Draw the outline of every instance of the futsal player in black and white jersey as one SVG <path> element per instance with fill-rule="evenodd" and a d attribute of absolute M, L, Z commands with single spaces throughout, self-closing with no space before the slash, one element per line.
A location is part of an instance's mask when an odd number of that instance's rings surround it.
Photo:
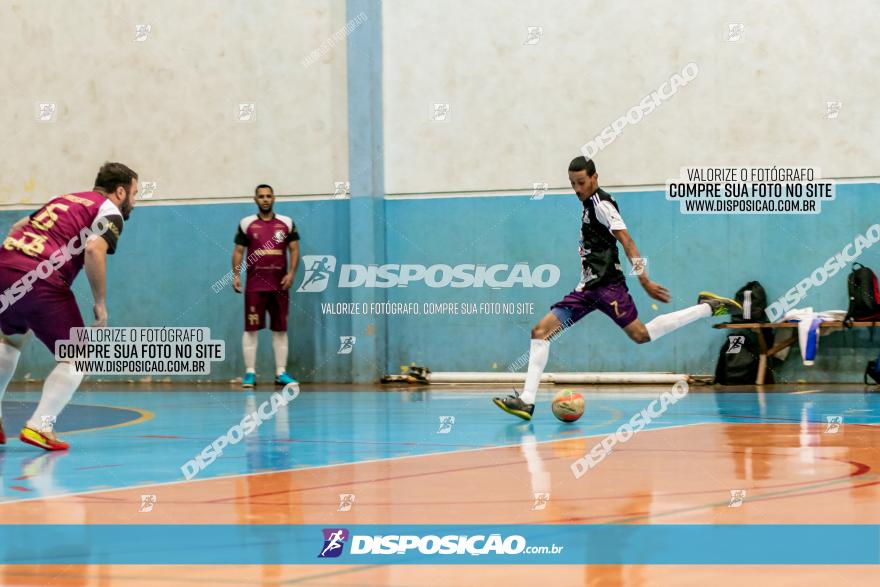
<path fill-rule="evenodd" d="M 526 420 L 531 420 L 539 382 L 549 358 L 550 338 L 595 310 L 599 310 L 613 320 L 636 343 L 647 343 L 701 318 L 741 312 L 742 308 L 736 301 L 707 292 L 700 292 L 697 305 L 656 317 L 645 325 L 638 318 L 638 312 L 626 285 L 617 247 L 619 242 L 636 271 L 640 283 L 650 297 L 664 303 L 671 301 L 668 290 L 650 279 L 644 262 L 630 234 L 613 197 L 598 186 L 598 175 L 593 161 L 581 156 L 571 160 L 568 171 L 570 182 L 583 206 L 580 244 L 581 278 L 576 288 L 553 306 L 549 312 L 532 329 L 527 377 L 522 393 L 492 400 L 500 409 Z"/>

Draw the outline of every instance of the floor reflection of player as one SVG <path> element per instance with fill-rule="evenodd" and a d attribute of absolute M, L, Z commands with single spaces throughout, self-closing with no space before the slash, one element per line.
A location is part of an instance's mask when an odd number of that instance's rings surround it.
<path fill-rule="evenodd" d="M 4 500 L 9 488 L 15 487 L 14 491 L 24 491 L 30 493 L 37 497 L 48 497 L 68 492 L 65 488 L 56 484 L 56 477 L 54 470 L 59 460 L 67 456 L 67 452 L 54 451 L 40 454 L 21 461 L 21 473 L 17 476 L 11 473 L 9 477 L 4 476 L 5 462 L 7 451 L 0 451 L 0 501 Z"/>
<path fill-rule="evenodd" d="M 532 495 L 529 497 L 533 498 L 532 511 L 545 510 L 551 498 L 551 476 L 544 463 L 543 459 L 541 458 L 533 428 L 529 425 L 527 433 L 522 435 L 520 447 L 521 452 L 526 461 L 527 468 L 530 476 Z"/>
<path fill-rule="evenodd" d="M 627 530 L 631 525 L 652 523 L 651 517 L 655 513 L 654 492 L 654 480 L 661 479 L 668 474 L 670 463 L 662 459 L 651 459 L 638 475 L 625 475 L 626 481 L 618 487 L 613 480 L 618 477 L 611 467 L 604 465 L 592 471 L 579 482 L 586 480 L 596 485 L 600 489 L 593 495 L 605 497 L 616 496 L 614 500 L 602 499 L 594 501 L 603 513 L 594 522 L 619 526 L 619 531 L 612 530 L 591 533 L 586 545 L 586 556 L 600 552 L 605 562 L 618 564 L 601 564 L 585 565 L 585 579 L 583 584 L 592 587 L 618 586 L 637 587 L 650 584 L 645 576 L 646 566 L 637 564 L 625 564 L 647 559 L 662 545 L 653 545 L 647 540 L 633 541 L 627 534 Z M 662 523 L 663 518 L 658 518 L 655 523 Z M 660 487 L 661 493 L 668 489 Z"/>
<path fill-rule="evenodd" d="M 292 485 L 285 487 L 272 475 L 253 475 L 245 477 L 237 487 L 242 491 L 234 502 L 240 524 L 283 524 L 302 523 L 302 505 L 297 498 L 299 494 Z M 288 405 L 279 405 L 272 420 L 265 422 L 245 438 L 246 461 L 248 472 L 280 471 L 292 468 L 289 419 Z M 274 564 L 262 564 L 259 568 L 264 584 L 278 584 L 282 574 L 282 566 Z M 263 544 L 265 560 L 278 560 L 283 557 L 282 549 L 286 546 L 280 541 L 270 541 Z M 244 414 L 253 414 L 259 407 L 254 393 L 250 392 L 245 395 Z"/>
<path fill-rule="evenodd" d="M 48 453 L 44 453 L 26 460 L 22 464 L 22 474 L 20 479 L 25 480 L 39 497 L 47 497 L 61 494 L 66 492 L 66 489 L 56 484 L 56 477 L 54 470 L 60 460 L 66 457 L 67 453 L 52 452 Z"/>
<path fill-rule="evenodd" d="M 56 557 L 73 556 L 84 559 L 89 556 L 91 542 L 87 536 L 90 532 L 85 504 L 69 501 L 48 500 L 40 508 L 34 510 L 34 517 L 28 521 L 32 524 L 55 524 L 61 520 L 70 526 L 63 532 L 52 535 L 51 554 Z M 65 565 L 62 572 L 57 564 L 46 563 L 26 566 L 0 565 L 0 585 L 31 585 L 38 586 L 50 584 L 79 585 L 88 585 L 88 576 L 94 572 L 89 565 Z M 32 496 L 45 497 L 67 493 L 67 489 L 57 484 L 56 467 L 69 455 L 66 451 L 52 451 L 21 461 L 21 474 L 13 481 L 24 490 L 32 490 Z M 13 541 L 8 544 L 0 544 L 0 556 L 8 560 L 34 557 L 34 544 Z M 0 451 L 1 463 L 5 451 Z"/>
<path fill-rule="evenodd" d="M 724 426 L 724 432 L 732 461 L 736 479 L 744 482 L 740 489 L 748 489 L 750 482 L 765 481 L 773 477 L 772 468 L 774 463 L 779 464 L 767 448 L 798 448 L 797 457 L 801 473 L 809 475 L 818 474 L 818 468 L 828 463 L 818 458 L 830 456 L 822 447 L 841 446 L 842 434 L 826 434 L 825 414 L 827 408 L 821 408 L 821 403 L 806 396 L 791 396 L 787 394 L 769 394 L 759 390 L 753 393 L 714 393 L 720 419 L 729 423 Z M 756 433 L 754 424 L 783 425 L 778 428 L 771 428 L 772 437 Z M 797 434 L 790 433 L 792 426 L 797 426 Z"/>
<path fill-rule="evenodd" d="M 808 484 L 824 478 L 846 463 L 871 463 L 871 438 L 866 436 L 872 428 L 867 422 L 877 422 L 879 394 L 866 393 L 863 397 L 865 404 L 863 408 L 853 402 L 851 394 L 839 395 L 825 394 L 809 396 L 759 392 L 755 393 L 715 393 L 720 417 L 725 421 L 724 430 L 737 481 L 742 481 L 741 489 L 746 489 L 745 502 L 756 501 L 773 491 L 762 488 L 762 481 L 784 479 L 795 473 Z M 849 481 L 851 496 L 870 500 L 870 488 L 860 487 L 862 481 L 857 476 Z M 835 515 L 852 516 L 852 523 L 856 522 L 861 514 L 844 509 L 848 506 L 846 501 L 833 505 Z M 831 515 L 831 509 L 822 512 L 823 517 Z M 841 523 L 849 523 L 847 519 L 835 518 Z M 782 450 L 789 458 L 781 458 Z"/>
<path fill-rule="evenodd" d="M 733 465 L 736 480 L 744 482 L 766 480 L 770 475 L 770 458 L 763 454 L 768 444 L 767 439 L 756 434 L 748 424 L 765 421 L 768 414 L 768 401 L 766 392 L 759 390 L 751 393 L 715 393 L 714 397 L 721 420 L 729 424 L 722 424 Z M 748 489 L 748 484 L 742 487 L 729 489 Z"/>
<path fill-rule="evenodd" d="M 518 428 L 520 436 L 520 449 L 528 468 L 534 500 L 530 508 L 543 514 L 534 522 L 567 523 L 587 523 L 580 520 L 570 520 L 571 512 L 569 505 L 578 504 L 582 498 L 594 505 L 586 515 L 600 523 L 625 524 L 634 516 L 641 516 L 652 511 L 653 500 L 653 479 L 661 474 L 667 464 L 659 460 L 651 465 L 657 468 L 632 478 L 627 476 L 626 492 L 617 499 L 609 499 L 608 488 L 615 487 L 615 471 L 599 468 L 589 474 L 590 484 L 579 481 L 572 485 L 567 465 L 558 487 L 553 488 L 551 473 L 547 468 L 531 424 L 508 427 L 507 434 L 511 437 Z M 649 555 L 652 549 L 649 544 L 633 543 L 619 532 L 591 534 L 586 545 L 585 556 L 600 555 L 611 563 L 615 562 L 613 558 L 634 560 Z M 583 565 L 583 584 L 591 586 L 619 585 L 636 586 L 646 585 L 643 566 L 618 564 Z M 588 452 L 591 445 L 587 438 L 575 437 L 556 441 L 542 446 L 551 451 L 553 463 L 566 462 Z M 635 486 L 629 488 L 629 482 L 636 482 Z M 583 431 L 571 430 L 576 434 Z"/>
<path fill-rule="evenodd" d="M 279 405 L 271 423 L 267 422 L 257 428 L 245 438 L 247 466 L 249 472 L 273 470 L 282 470 L 290 468 L 292 463 L 289 424 L 289 413 L 287 404 Z M 247 393 L 245 399 L 245 414 L 253 414 L 257 409 L 257 403 L 253 393 Z M 271 430 L 268 426 L 274 427 L 274 435 Z"/>

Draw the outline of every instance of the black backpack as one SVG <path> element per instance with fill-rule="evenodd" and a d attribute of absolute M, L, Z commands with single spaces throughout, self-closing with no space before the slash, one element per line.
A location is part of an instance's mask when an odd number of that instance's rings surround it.
<path fill-rule="evenodd" d="M 733 385 L 754 384 L 757 379 L 759 362 L 760 348 L 757 336 L 750 330 L 732 330 L 721 347 L 715 373 L 715 383 L 722 385 Z M 765 384 L 773 383 L 773 376 L 768 364 Z"/>
<path fill-rule="evenodd" d="M 763 286 L 757 281 L 750 281 L 736 292 L 735 299 L 742 306 L 743 311 L 741 316 L 735 316 L 731 318 L 731 323 L 765 323 L 769 322 L 766 312 L 767 304 L 767 295 Z M 775 332 L 771 329 L 762 329 L 761 333 L 764 338 L 767 348 L 772 347 L 775 339 Z"/>
<path fill-rule="evenodd" d="M 762 285 L 757 281 L 750 281 L 736 292 L 735 299 L 743 308 L 743 312 L 741 317 L 735 317 L 730 321 L 739 323 L 746 322 L 768 322 L 766 313 L 767 301 L 767 295 Z"/>
<path fill-rule="evenodd" d="M 876 384 L 880 384 L 880 358 L 879 356 L 877 360 L 869 361 L 866 368 L 864 376 L 864 381 L 865 385 L 869 385 L 868 379 L 871 378 Z"/>
<path fill-rule="evenodd" d="M 845 323 L 849 325 L 854 321 L 867 321 L 880 320 L 880 289 L 877 278 L 872 270 L 858 263 L 853 263 L 853 269 L 847 279 L 849 302 Z"/>

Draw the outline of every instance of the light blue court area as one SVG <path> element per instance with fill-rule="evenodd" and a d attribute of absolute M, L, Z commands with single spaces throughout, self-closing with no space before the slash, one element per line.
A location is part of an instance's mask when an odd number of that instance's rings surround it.
<path fill-rule="evenodd" d="M 498 410 L 490 401 L 492 396 L 509 393 L 509 389 L 407 388 L 394 390 L 372 386 L 321 387 L 318 391 L 306 389 L 287 406 L 283 406 L 246 436 L 236 428 L 247 414 L 257 413 L 273 392 L 266 387 L 254 393 L 179 386 L 161 391 L 82 391 L 60 417 L 57 428 L 73 447 L 66 453 L 47 453 L 17 441 L 18 430 L 40 397 L 37 391 L 7 392 L 3 407 L 8 443 L 0 448 L 0 500 L 7 501 L 106 489 L 184 481 L 181 467 L 222 436 L 230 439 L 221 456 L 195 475 L 196 479 L 440 453 L 519 444 L 525 434 L 533 435 L 538 442 L 608 434 L 646 407 L 668 388 L 633 387 L 583 391 L 586 402 L 585 417 L 571 425 L 554 420 L 549 406 L 553 391 L 541 392 L 533 421 L 528 424 Z M 652 429 L 705 423 L 853 425 L 880 424 L 880 393 L 869 391 L 803 389 L 793 392 L 716 393 L 696 388 L 646 427 Z"/>

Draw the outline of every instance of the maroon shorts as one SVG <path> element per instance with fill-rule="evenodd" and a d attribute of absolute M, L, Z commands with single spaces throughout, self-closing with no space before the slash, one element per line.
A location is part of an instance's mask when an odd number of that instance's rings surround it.
<path fill-rule="evenodd" d="M 85 326 L 74 295 L 70 289 L 51 285 L 40 278 L 33 282 L 31 290 L 7 306 L 7 300 L 0 301 L 0 330 L 7 335 L 23 334 L 31 329 L 38 339 L 43 342 L 54 356 L 56 340 L 69 340 L 71 328 Z M 22 271 L 0 266 L 0 293 L 4 292 L 26 274 Z"/>
<path fill-rule="evenodd" d="M 593 311 L 598 310 L 610 317 L 619 327 L 624 328 L 638 318 L 638 312 L 624 281 L 617 281 L 582 291 L 573 291 L 551 307 L 551 311 L 563 325 L 568 326 L 575 323 Z"/>
<path fill-rule="evenodd" d="M 245 291 L 245 331 L 257 331 L 265 328 L 265 315 L 268 310 L 270 318 L 270 330 L 280 332 L 286 332 L 289 308 L 289 293 L 285 291 L 263 291 L 251 292 Z"/>

